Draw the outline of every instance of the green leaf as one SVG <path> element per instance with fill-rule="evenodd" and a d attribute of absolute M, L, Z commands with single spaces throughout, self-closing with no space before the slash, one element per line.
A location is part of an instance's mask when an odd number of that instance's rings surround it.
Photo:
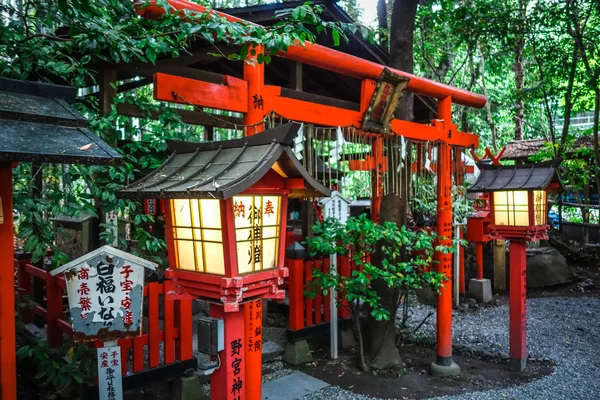
<path fill-rule="evenodd" d="M 150 62 L 154 64 L 156 61 L 157 57 L 157 53 L 155 48 L 153 47 L 147 47 L 145 52 L 146 56 Z"/>

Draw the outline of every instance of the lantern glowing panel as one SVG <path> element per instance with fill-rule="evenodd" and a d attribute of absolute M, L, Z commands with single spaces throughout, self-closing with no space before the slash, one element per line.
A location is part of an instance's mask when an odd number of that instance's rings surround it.
<path fill-rule="evenodd" d="M 176 268 L 180 269 L 219 275 L 225 275 L 220 205 L 219 200 L 207 199 L 173 199 L 170 201 L 173 229 L 173 238 L 175 243 Z"/>
<path fill-rule="evenodd" d="M 535 190 L 531 191 L 498 191 L 493 193 L 493 200 L 494 224 L 500 226 L 525 226 L 536 225 L 538 226 L 546 224 L 546 191 L 542 190 Z M 533 207 L 533 216 L 534 220 L 530 222 L 530 207 Z M 530 193 L 532 198 L 530 202 Z"/>
<path fill-rule="evenodd" d="M 233 210 L 236 235 L 238 270 L 239 274 L 243 274 L 268 269 L 277 268 L 279 259 L 278 254 L 279 242 L 281 196 L 233 196 Z"/>

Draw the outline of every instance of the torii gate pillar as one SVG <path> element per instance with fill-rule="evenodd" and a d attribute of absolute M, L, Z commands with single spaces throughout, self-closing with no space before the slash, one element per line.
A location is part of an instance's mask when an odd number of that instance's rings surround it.
<path fill-rule="evenodd" d="M 452 359 L 452 255 L 440 252 L 436 252 L 437 272 L 444 274 L 448 280 L 444 282 L 437 300 L 437 330 L 436 359 L 431 365 L 431 375 L 439 377 L 460 375 L 460 367 Z M 439 149 L 437 171 L 437 195 L 438 199 L 437 212 L 437 224 L 438 244 L 451 247 L 452 243 L 453 210 L 452 203 L 451 146 L 445 142 L 441 142 Z M 438 102 L 438 119 L 443 120 L 443 130 L 451 137 L 453 131 L 452 122 L 452 97 L 446 97 Z"/>

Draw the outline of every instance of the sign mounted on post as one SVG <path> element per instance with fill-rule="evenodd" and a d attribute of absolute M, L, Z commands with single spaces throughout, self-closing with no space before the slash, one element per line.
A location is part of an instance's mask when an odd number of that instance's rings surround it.
<path fill-rule="evenodd" d="M 104 246 L 85 255 L 51 272 L 52 275 L 65 274 L 67 292 L 72 325 L 74 330 L 74 338 L 78 341 L 92 341 L 100 339 L 106 341 L 113 339 L 138 336 L 141 332 L 141 324 L 144 281 L 144 267 L 153 270 L 158 265 L 109 246 Z"/>
<path fill-rule="evenodd" d="M 114 347 L 105 347 L 97 349 L 98 370 L 98 383 L 100 398 L 102 400 L 123 400 L 121 358 L 121 353 L 119 345 Z"/>
<path fill-rule="evenodd" d="M 330 197 L 319 200 L 323 208 L 323 214 L 324 218 L 334 218 L 340 222 L 340 223 L 345 224 L 348 218 L 350 211 L 349 207 L 350 201 L 345 198 L 337 191 L 333 191 Z"/>

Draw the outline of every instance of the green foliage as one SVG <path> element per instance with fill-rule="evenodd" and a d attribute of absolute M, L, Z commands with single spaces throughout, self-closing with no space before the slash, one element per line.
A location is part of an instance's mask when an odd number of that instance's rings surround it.
<path fill-rule="evenodd" d="M 435 236 L 423 230 L 413 231 L 404 226 L 398 228 L 395 224 L 388 222 L 382 225 L 375 223 L 364 215 L 349 218 L 345 225 L 332 218 L 316 223 L 313 228 L 314 236 L 306 239 L 311 256 L 334 254 L 348 256 L 357 267 L 348 278 L 333 272 L 314 271 L 312 285 L 307 294 L 313 297 L 319 290 L 326 294 L 333 288 L 340 294 L 339 300 L 344 299 L 351 303 L 364 303 L 368 305 L 374 318 L 378 320 L 390 319 L 389 312 L 381 307 L 379 296 L 370 284 L 375 280 L 383 280 L 388 287 L 410 292 L 429 284 L 434 290 L 438 290 L 444 279 L 443 275 L 436 272 L 426 271 L 433 262 L 432 257 L 435 250 L 450 251 L 440 246 L 434 246 Z M 371 261 L 376 256 L 381 259 L 381 266 L 374 265 Z M 358 310 L 351 308 L 354 313 Z"/>
<path fill-rule="evenodd" d="M 59 391 L 74 386 L 82 384 L 85 380 L 89 381 L 96 375 L 95 350 L 84 344 L 67 344 L 58 349 L 49 347 L 46 341 L 37 340 L 32 344 L 20 347 L 17 351 L 17 356 L 18 360 L 29 360 L 35 368 L 35 377 L 44 383 L 45 387 L 51 390 Z"/>
<path fill-rule="evenodd" d="M 140 223 L 149 222 L 151 217 L 141 215 L 141 204 L 117 198 L 117 193 L 123 186 L 136 179 L 141 169 L 156 168 L 165 159 L 166 139 L 199 141 L 203 136 L 203 127 L 184 125 L 174 107 L 152 100 L 152 85 L 118 94 L 109 110 L 102 110 L 97 96 L 92 93 L 100 71 L 105 67 L 126 63 L 154 63 L 160 58 L 176 58 L 189 52 L 192 41 L 202 41 L 214 48 L 215 56 L 244 61 L 248 55 L 255 55 L 258 63 L 271 61 L 272 56 L 293 46 L 315 41 L 318 35 L 330 34 L 335 44 L 348 40 L 348 35 L 360 34 L 372 41 L 373 33 L 367 28 L 352 24 L 323 21 L 320 17 L 324 7 L 309 1 L 298 7 L 278 12 L 276 24 L 267 27 L 241 22 L 230 22 L 208 8 L 206 12 L 186 12 L 185 18 L 170 12 L 155 20 L 137 17 L 134 1 L 106 0 L 24 0 L 0 4 L 0 13 L 5 23 L 0 24 L 0 75 L 13 78 L 45 81 L 85 88 L 75 107 L 89 119 L 91 129 L 123 155 L 124 162 L 117 166 L 82 166 L 62 167 L 45 165 L 38 171 L 32 171 L 29 165 L 20 165 L 15 172 L 15 206 L 20 216 L 16 224 L 18 237 L 25 243 L 25 250 L 33 252 L 33 262 L 38 261 L 50 249 L 55 251 L 53 265 L 58 266 L 66 261 L 65 255 L 57 251 L 54 241 L 56 232 L 49 220 L 59 215 L 78 216 L 84 213 L 101 218 L 104 213 L 111 212 L 134 223 L 132 238 L 138 241 L 143 256 L 150 257 L 166 248 L 165 243 L 139 227 Z M 117 105 L 122 103 L 137 106 L 145 115 L 135 121 L 118 114 Z M 113 231 L 103 223 L 101 238 L 110 243 L 113 239 Z M 231 135 L 231 130 L 215 129 L 215 138 Z M 35 187 L 37 173 L 43 175 L 42 185 Z M 134 78 L 117 83 L 117 87 L 138 80 Z M 159 7 L 168 8 L 166 1 L 157 1 Z M 265 50 L 259 54 L 255 50 L 259 45 Z M 151 113 L 158 114 L 158 121 L 151 118 Z M 213 2 L 198 2 L 209 7 Z M 124 248 L 128 243 L 118 243 Z M 121 146 L 119 140 L 126 140 Z"/>

